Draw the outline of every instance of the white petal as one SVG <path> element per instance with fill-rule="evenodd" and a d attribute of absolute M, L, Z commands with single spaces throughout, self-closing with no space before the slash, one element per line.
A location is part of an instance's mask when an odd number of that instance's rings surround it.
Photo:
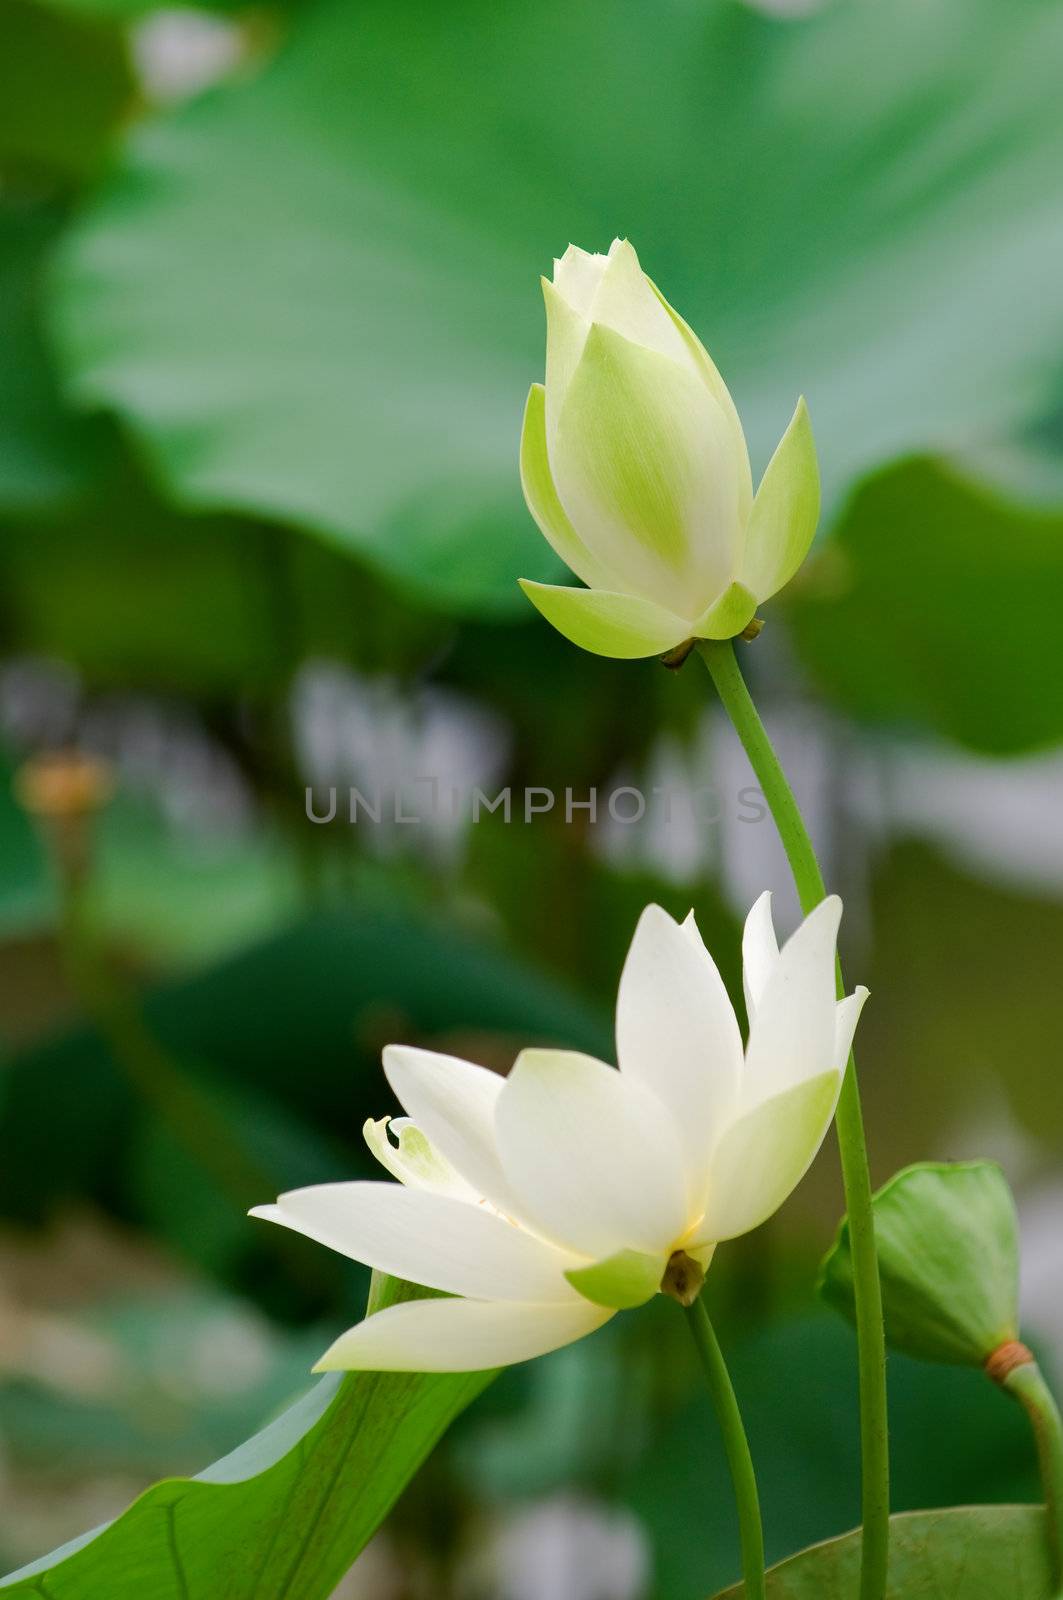
<path fill-rule="evenodd" d="M 281 1195 L 275 1206 L 257 1208 L 254 1214 L 295 1230 L 341 1253 L 381 1271 L 443 1292 L 491 1299 L 566 1302 L 575 1294 L 563 1273 L 589 1264 L 581 1257 L 562 1252 L 481 1206 L 389 1183 L 353 1182 L 313 1186 Z"/>
<path fill-rule="evenodd" d="M 547 324 L 544 412 L 545 441 L 548 467 L 554 449 L 560 415 L 569 385 L 582 355 L 591 325 L 559 291 L 557 287 L 543 278 L 542 284 Z M 562 506 L 562 514 L 568 521 L 568 514 Z"/>
<path fill-rule="evenodd" d="M 696 1243 L 730 1239 L 754 1229 L 775 1212 L 801 1180 L 818 1151 L 835 1112 L 842 1081 L 841 1074 L 831 1070 L 788 1089 L 755 1107 L 728 1129 L 714 1152 L 706 1213 Z"/>
<path fill-rule="evenodd" d="M 668 1249 L 686 1227 L 687 1203 L 677 1131 L 669 1113 L 652 1093 L 600 1061 L 570 1051 L 528 1050 L 519 1056 L 499 1099 L 496 1120 L 498 1142 L 507 1178 L 518 1196 L 521 1213 L 555 1239 L 598 1260 L 627 1248 L 652 1253 Z"/>
<path fill-rule="evenodd" d="M 607 264 L 607 257 L 600 253 L 590 253 L 570 243 L 562 257 L 554 260 L 553 285 L 559 293 L 580 316 L 589 320 L 591 305 Z"/>
<path fill-rule="evenodd" d="M 590 311 L 590 320 L 610 327 L 632 341 L 670 357 L 694 373 L 698 372 L 686 343 L 643 272 L 634 249 L 627 240 L 616 240 L 612 247 L 595 291 Z"/>
<path fill-rule="evenodd" d="M 748 1019 L 751 1024 L 769 978 L 779 958 L 779 948 L 772 917 L 772 897 L 770 891 L 764 891 L 750 910 L 745 923 L 743 937 L 743 979 Z"/>
<path fill-rule="evenodd" d="M 503 1210 L 512 1210 L 510 1193 L 497 1154 L 494 1124 L 495 1108 L 505 1080 L 496 1074 L 458 1058 L 408 1046 L 389 1045 L 383 1052 L 384 1071 L 392 1088 L 405 1109 L 430 1140 L 473 1189 Z"/>
<path fill-rule="evenodd" d="M 570 1343 L 597 1329 L 615 1313 L 579 1298 L 568 1304 L 551 1306 L 455 1299 L 412 1300 L 376 1313 L 342 1335 L 316 1364 L 315 1371 L 346 1370 L 442 1372 L 479 1371 L 523 1361 Z"/>
<path fill-rule="evenodd" d="M 407 1186 L 476 1203 L 482 1198 L 438 1151 L 410 1118 L 385 1118 L 368 1119 L 363 1126 L 363 1136 L 371 1152 L 386 1170 Z M 389 1136 L 389 1128 L 399 1141 L 396 1145 Z"/>
<path fill-rule="evenodd" d="M 700 1210 L 711 1147 L 731 1116 L 741 1080 L 742 1042 L 737 1020 L 723 981 L 691 917 L 680 926 L 660 906 L 650 905 L 642 913 L 621 975 L 617 1011 L 617 1051 L 622 1074 L 647 1086 L 671 1112 L 680 1139 L 692 1206 Z"/>
<path fill-rule="evenodd" d="M 853 994 L 836 1003 L 835 1016 L 835 1055 L 834 1064 L 840 1072 L 844 1072 L 847 1064 L 857 1023 L 869 993 L 868 988 L 858 985 Z"/>
<path fill-rule="evenodd" d="M 814 909 L 784 946 L 761 995 L 751 1026 L 742 1087 L 742 1104 L 747 1109 L 780 1092 L 832 1068 L 835 1058 L 835 950 L 842 902 L 832 895 Z"/>

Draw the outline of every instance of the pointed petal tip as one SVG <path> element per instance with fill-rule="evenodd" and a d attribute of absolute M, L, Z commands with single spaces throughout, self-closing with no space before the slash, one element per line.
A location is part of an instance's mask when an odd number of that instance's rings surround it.
<path fill-rule="evenodd" d="M 649 902 L 643 909 L 639 916 L 636 928 L 644 922 L 649 921 L 663 921 L 673 927 L 678 925 L 675 918 L 663 907 L 657 902 Z M 693 917 L 692 910 L 688 915 Z"/>
<path fill-rule="evenodd" d="M 401 1102 L 402 1098 L 393 1075 L 405 1074 L 411 1065 L 420 1065 L 422 1057 L 434 1057 L 437 1052 L 414 1045 L 398 1042 L 389 1042 L 381 1048 L 381 1061 L 384 1073 L 391 1088 Z"/>
<path fill-rule="evenodd" d="M 765 888 L 753 903 L 746 917 L 744 925 L 746 932 L 751 934 L 761 930 L 773 936 L 775 932 L 773 910 L 773 891 Z"/>
<path fill-rule="evenodd" d="M 839 925 L 843 911 L 843 904 L 840 896 L 836 893 L 832 893 L 825 896 L 813 909 L 806 918 L 806 922 L 815 917 L 828 922 L 835 918 Z"/>
<path fill-rule="evenodd" d="M 750 909 L 744 923 L 742 941 L 743 985 L 749 1022 L 753 1023 L 755 1014 L 779 958 L 779 947 L 773 919 L 773 899 L 771 890 L 764 890 Z"/>
<path fill-rule="evenodd" d="M 350 1361 L 332 1356 L 329 1350 L 310 1369 L 312 1375 L 318 1376 L 341 1372 L 369 1372 L 388 1369 L 383 1369 L 372 1366 L 364 1367 Z"/>
<path fill-rule="evenodd" d="M 682 930 L 695 947 L 701 950 L 713 960 L 697 921 L 695 910 L 691 908 L 680 925 Z"/>
<path fill-rule="evenodd" d="M 810 411 L 805 395 L 801 394 L 797 400 L 789 428 L 794 430 L 808 441 L 818 482 L 818 458 L 816 454 L 815 441 Z"/>
<path fill-rule="evenodd" d="M 764 473 L 753 504 L 746 535 L 746 546 L 742 564 L 742 579 L 763 603 L 788 583 L 802 563 L 812 543 L 819 518 L 821 494 L 819 466 L 809 412 L 804 396 L 799 397 L 791 418 Z"/>
<path fill-rule="evenodd" d="M 807 914 L 782 947 L 784 950 L 791 944 L 804 947 L 807 941 L 814 941 L 816 930 L 823 929 L 829 930 L 831 938 L 836 944 L 843 912 L 843 904 L 839 895 L 833 893 L 826 896 Z"/>
<path fill-rule="evenodd" d="M 652 939 L 655 935 L 670 938 L 679 933 L 707 951 L 697 923 L 695 911 L 692 907 L 681 920 L 673 916 L 657 902 L 650 902 L 644 907 L 637 920 L 628 951 L 629 957 L 637 941 L 642 941 L 648 936 Z"/>

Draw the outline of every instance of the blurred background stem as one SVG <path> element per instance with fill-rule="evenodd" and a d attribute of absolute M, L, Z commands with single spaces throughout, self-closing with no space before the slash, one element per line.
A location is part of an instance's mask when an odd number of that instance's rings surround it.
<path fill-rule="evenodd" d="M 116 971 L 95 926 L 92 907 L 93 831 L 96 819 L 111 797 L 113 782 L 108 766 L 72 749 L 26 762 L 17 779 L 17 791 L 23 807 L 35 817 L 50 858 L 58 895 L 60 956 L 69 984 L 139 1098 L 153 1110 L 174 1139 L 213 1180 L 231 1203 L 244 1210 L 275 1190 L 275 1184 L 241 1144 L 210 1093 L 163 1046 L 148 1027 L 133 986 Z"/>
<path fill-rule="evenodd" d="M 889 1542 L 889 1463 L 885 1339 L 871 1197 L 870 1175 L 854 1054 L 850 1053 L 836 1116 L 836 1127 L 851 1234 L 859 1353 L 862 1456 L 862 1527 L 861 1600 L 884 1600 L 888 1576 Z M 737 661 L 731 641 L 701 641 L 698 646 L 725 709 L 742 744 L 769 807 L 787 855 L 803 913 L 808 914 L 826 895 L 821 869 L 799 807 L 755 707 Z M 839 960 L 837 988 L 840 997 L 845 992 Z"/>
<path fill-rule="evenodd" d="M 142 1101 L 151 1107 L 176 1140 L 239 1209 L 245 1210 L 260 1197 L 272 1193 L 276 1185 L 232 1138 L 232 1131 L 210 1097 L 167 1052 L 146 1025 L 135 995 L 115 972 L 95 941 L 85 896 L 80 887 L 68 883 L 63 890 L 61 939 L 64 967 L 79 1001 L 106 1041 L 115 1060 Z"/>
<path fill-rule="evenodd" d="M 720 1346 L 703 1301 L 699 1296 L 685 1312 L 705 1375 L 722 1435 L 735 1494 L 740 1532 L 745 1600 L 765 1600 L 765 1560 L 761 1514 L 755 1472 L 737 1400 Z"/>

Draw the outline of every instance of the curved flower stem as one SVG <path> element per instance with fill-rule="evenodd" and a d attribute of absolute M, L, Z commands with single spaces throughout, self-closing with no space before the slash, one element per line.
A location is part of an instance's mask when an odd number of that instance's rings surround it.
<path fill-rule="evenodd" d="M 705 1374 L 722 1435 L 736 1499 L 741 1543 L 745 1600 L 765 1600 L 765 1558 L 759 1498 L 753 1464 L 738 1404 L 721 1349 L 703 1301 L 698 1297 L 685 1311 Z"/>
<path fill-rule="evenodd" d="M 1057 1404 L 1036 1363 L 1031 1360 L 1013 1368 L 1002 1385 L 1023 1405 L 1034 1433 L 1045 1496 L 1053 1575 L 1057 1595 L 1063 1595 L 1063 1424 Z"/>
<path fill-rule="evenodd" d="M 889 1537 L 889 1465 L 884 1323 L 874 1230 L 868 1160 L 854 1056 L 850 1054 L 835 1121 L 850 1228 L 859 1352 L 862 1453 L 862 1516 L 863 1532 L 860 1600 L 884 1600 L 888 1573 Z M 825 885 L 815 852 L 793 793 L 764 728 L 739 667 L 731 641 L 703 641 L 697 646 L 752 766 L 784 846 L 803 911 L 807 913 L 825 897 Z M 844 993 L 839 962 L 838 993 Z"/>

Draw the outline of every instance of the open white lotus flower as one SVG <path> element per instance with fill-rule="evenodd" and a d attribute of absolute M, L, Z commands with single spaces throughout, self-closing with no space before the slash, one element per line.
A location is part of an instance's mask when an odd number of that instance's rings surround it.
<path fill-rule="evenodd" d="M 809 1167 L 834 1115 L 853 1034 L 867 991 L 835 999 L 835 948 L 842 903 L 834 896 L 822 902 L 779 951 L 767 893 L 748 914 L 743 943 L 745 994 L 752 1028 L 745 1051 L 733 1006 L 691 915 L 682 925 L 653 904 L 641 916 L 621 977 L 617 1016 L 618 1069 L 580 1053 L 540 1049 L 524 1050 L 506 1078 L 457 1058 L 399 1045 L 384 1050 L 385 1074 L 409 1118 L 377 1121 L 365 1124 L 369 1147 L 399 1182 L 349 1182 L 302 1188 L 253 1211 L 386 1273 L 417 1282 L 448 1297 L 409 1301 L 370 1316 L 337 1339 L 314 1369 L 465 1371 L 519 1362 L 570 1343 L 665 1288 L 686 1300 L 696 1291 L 717 1243 L 751 1231 L 779 1208 Z"/>
<path fill-rule="evenodd" d="M 807 408 L 801 399 L 754 495 L 744 430 L 726 385 L 706 349 L 642 270 L 631 243 L 617 238 L 605 256 L 570 245 L 543 286 L 547 316 L 546 383 L 532 385 L 525 412 L 520 459 L 524 497 L 544 536 L 587 589 L 521 581 L 524 590 L 546 619 L 574 643 L 596 654 L 633 658 L 662 653 L 692 638 L 726 639 L 744 631 L 758 606 L 786 584 L 804 559 L 814 535 L 820 507 L 818 464 Z"/>

